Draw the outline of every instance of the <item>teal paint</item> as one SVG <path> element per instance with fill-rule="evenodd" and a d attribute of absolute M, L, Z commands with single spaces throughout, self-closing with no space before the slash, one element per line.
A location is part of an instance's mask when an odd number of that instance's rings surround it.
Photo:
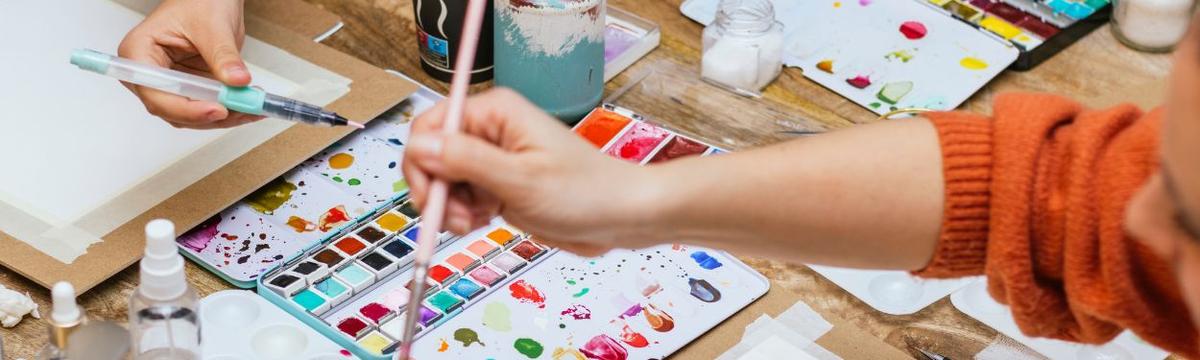
<path fill-rule="evenodd" d="M 325 303 L 324 298 L 314 292 L 310 289 L 306 289 L 291 298 L 295 302 L 306 310 L 311 311 L 318 308 Z"/>
<path fill-rule="evenodd" d="M 361 284 L 369 280 L 373 276 L 360 266 L 356 264 L 351 264 L 337 272 L 338 276 L 353 286 L 355 284 Z"/>

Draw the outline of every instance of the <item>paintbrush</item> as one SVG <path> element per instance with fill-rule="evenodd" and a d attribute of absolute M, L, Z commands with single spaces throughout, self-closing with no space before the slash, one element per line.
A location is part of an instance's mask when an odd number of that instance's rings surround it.
<path fill-rule="evenodd" d="M 448 196 L 449 186 L 445 180 L 435 179 L 430 187 L 425 206 L 422 212 L 421 229 L 418 235 L 418 243 L 413 268 L 412 292 L 407 306 L 402 339 L 395 357 L 400 360 L 409 360 L 416 330 L 415 326 L 420 314 L 418 310 L 427 285 L 426 280 L 429 265 L 435 249 L 438 235 L 441 231 Z M 484 16 L 486 0 L 470 0 L 467 6 L 460 46 L 454 69 L 449 96 L 449 107 L 444 118 L 443 131 L 447 134 L 456 134 L 460 128 L 477 47 Z"/>

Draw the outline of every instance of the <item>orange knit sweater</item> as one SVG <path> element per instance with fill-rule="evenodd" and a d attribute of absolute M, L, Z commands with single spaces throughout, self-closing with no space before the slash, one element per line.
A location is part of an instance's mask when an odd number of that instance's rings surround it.
<path fill-rule="evenodd" d="M 992 118 L 958 112 L 929 114 L 939 134 L 942 149 L 946 200 L 941 234 L 932 263 L 915 274 L 927 277 L 952 277 L 983 274 L 988 276 L 988 290 L 996 300 L 1009 306 L 1018 325 L 1025 334 L 1088 343 L 1105 343 L 1127 328 L 1156 346 L 1186 357 L 1200 359 L 1200 342 L 1169 264 L 1124 232 L 1124 212 L 1133 195 L 1157 169 L 1161 110 L 1145 114 L 1129 104 L 1102 110 L 1088 110 L 1067 99 L 1049 95 L 1009 94 L 997 96 Z"/>

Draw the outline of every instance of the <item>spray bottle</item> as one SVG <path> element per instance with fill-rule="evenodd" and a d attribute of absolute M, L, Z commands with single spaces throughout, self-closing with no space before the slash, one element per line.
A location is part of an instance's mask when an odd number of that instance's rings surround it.
<path fill-rule="evenodd" d="M 184 274 L 184 264 L 175 244 L 176 234 L 174 224 L 167 220 L 160 219 L 149 222 L 145 228 L 146 238 L 146 249 L 140 264 L 140 284 L 131 297 L 129 318 L 133 355 L 138 360 L 162 359 L 187 360 L 200 358 L 200 329 L 198 321 L 199 300 L 195 292 L 189 287 Z"/>
<path fill-rule="evenodd" d="M 47 344 L 39 354 L 37 359 L 46 360 L 67 360 L 67 353 L 68 339 L 71 333 L 86 322 L 86 317 L 76 302 L 76 294 L 72 284 L 65 282 L 57 282 L 52 290 L 52 314 L 47 319 L 49 327 L 49 340 Z"/>

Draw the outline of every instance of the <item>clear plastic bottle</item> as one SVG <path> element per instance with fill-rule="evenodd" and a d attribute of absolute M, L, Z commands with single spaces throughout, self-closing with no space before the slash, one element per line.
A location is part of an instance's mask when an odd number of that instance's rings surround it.
<path fill-rule="evenodd" d="M 769 0 L 720 0 L 715 20 L 704 29 L 703 34 L 702 76 L 704 80 L 731 89 L 740 94 L 754 96 L 760 94 L 762 89 L 776 78 L 782 70 L 782 62 L 784 34 L 783 24 L 776 20 L 773 5 Z"/>
<path fill-rule="evenodd" d="M 187 360 L 200 358 L 200 326 L 198 320 L 199 298 L 186 282 L 183 260 L 175 245 L 175 228 L 169 220 L 152 220 L 146 227 L 147 244 L 145 254 L 140 264 L 140 284 L 131 297 L 129 312 L 129 321 L 134 359 L 145 360 L 158 359 Z"/>
<path fill-rule="evenodd" d="M 49 340 L 37 357 L 40 360 L 67 360 L 68 336 L 75 330 L 87 322 L 86 315 L 78 305 L 76 301 L 76 294 L 72 284 L 65 282 L 59 282 L 52 288 L 52 313 L 46 320 L 48 324 Z M 4 352 L 0 348 L 0 353 Z"/>

